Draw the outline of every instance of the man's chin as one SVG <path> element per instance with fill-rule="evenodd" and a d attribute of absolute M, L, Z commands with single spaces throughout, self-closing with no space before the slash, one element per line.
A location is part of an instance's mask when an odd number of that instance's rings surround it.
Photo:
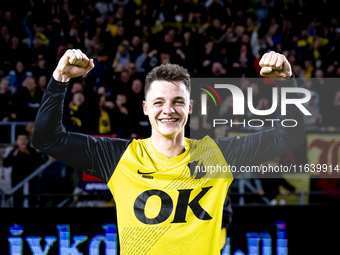
<path fill-rule="evenodd" d="M 163 136 L 169 138 L 176 136 L 181 133 L 180 131 L 176 129 L 177 130 L 159 130 L 159 132 L 158 133 Z"/>

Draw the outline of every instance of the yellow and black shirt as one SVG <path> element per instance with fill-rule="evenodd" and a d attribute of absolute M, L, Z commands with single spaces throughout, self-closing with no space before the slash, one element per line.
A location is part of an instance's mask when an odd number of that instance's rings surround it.
<path fill-rule="evenodd" d="M 214 139 L 207 136 L 200 140 L 185 139 L 185 151 L 176 157 L 169 159 L 155 149 L 150 138 L 139 140 L 129 140 L 92 137 L 87 135 L 64 131 L 61 125 L 63 102 L 68 83 L 57 82 L 52 77 L 43 98 L 41 107 L 37 116 L 33 141 L 33 145 L 47 154 L 67 164 L 99 178 L 106 182 L 116 202 L 121 254 L 143 254 L 147 255 L 186 254 L 205 255 L 220 254 L 220 235 L 223 206 L 228 189 L 233 179 L 239 172 L 224 171 L 222 175 L 218 175 L 211 167 L 226 169 L 230 166 L 238 168 L 243 165 L 259 165 L 296 147 L 303 138 L 303 122 L 299 110 L 288 104 L 286 117 L 278 115 L 278 119 L 295 119 L 300 124 L 293 128 L 284 128 L 279 125 L 265 131 L 241 137 L 230 137 Z M 294 78 L 279 84 L 294 86 Z"/>

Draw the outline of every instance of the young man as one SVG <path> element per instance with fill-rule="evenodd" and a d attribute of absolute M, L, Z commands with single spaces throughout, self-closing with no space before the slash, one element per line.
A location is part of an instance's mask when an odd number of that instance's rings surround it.
<path fill-rule="evenodd" d="M 235 176 L 230 173 L 225 174 L 224 178 L 213 178 L 213 173 L 207 173 L 205 178 L 200 178 L 198 173 L 191 171 L 190 164 L 214 165 L 225 166 L 258 165 L 294 148 L 302 142 L 304 135 L 301 115 L 298 109 L 290 105 L 287 106 L 287 113 L 285 117 L 278 112 L 278 119 L 295 119 L 300 124 L 295 127 L 285 128 L 280 125 L 265 131 L 242 137 L 212 139 L 207 136 L 200 140 L 188 139 L 184 137 L 184 127 L 193 106 L 190 96 L 190 77 L 185 69 L 177 65 L 164 65 L 154 68 L 147 76 L 145 86 L 145 100 L 143 104 L 144 113 L 148 115 L 152 128 L 152 135 L 149 139 L 133 140 L 94 138 L 82 134 L 66 132 L 61 126 L 63 102 L 69 79 L 88 73 L 93 67 L 93 60 L 87 58 L 80 50 L 68 50 L 60 60 L 46 91 L 36 121 L 33 143 L 40 150 L 69 165 L 98 177 L 107 183 L 116 201 L 121 254 L 220 254 L 220 234 L 223 206 L 228 188 Z M 292 74 L 290 65 L 283 55 L 272 52 L 264 55 L 260 62 L 262 75 L 280 80 L 278 86 L 294 86 L 294 79 L 288 79 Z M 298 98 L 297 94 L 289 96 Z"/>
<path fill-rule="evenodd" d="M 44 163 L 44 161 L 40 153 L 37 153 L 34 149 L 29 146 L 29 134 L 25 132 L 22 132 L 17 135 L 16 141 L 16 145 L 7 157 L 5 158 L 3 163 L 4 167 L 12 166 L 12 188 L 13 188 L 38 167 Z M 23 188 L 21 188 L 14 194 L 19 196 L 14 197 L 14 207 L 23 207 L 23 203 L 24 199 L 21 195 L 23 194 Z M 37 193 L 37 178 L 35 178 L 30 181 L 29 189 L 29 193 L 33 194 Z M 36 198 L 31 198 L 29 202 L 30 206 L 35 206 L 37 202 Z"/>

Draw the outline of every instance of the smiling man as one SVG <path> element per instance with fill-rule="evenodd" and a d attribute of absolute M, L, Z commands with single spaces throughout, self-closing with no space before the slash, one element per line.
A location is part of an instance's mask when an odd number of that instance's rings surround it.
<path fill-rule="evenodd" d="M 143 107 L 145 115 L 148 115 L 152 130 L 151 140 L 156 149 L 168 158 L 172 158 L 182 153 L 184 149 L 184 128 L 187 122 L 190 113 L 192 109 L 193 103 L 190 99 L 190 76 L 185 69 L 177 65 L 167 64 L 153 69 L 146 77 L 145 88 L 145 100 L 143 103 Z"/>
<path fill-rule="evenodd" d="M 207 136 L 199 140 L 184 138 L 184 128 L 193 106 L 190 96 L 190 78 L 187 70 L 175 64 L 167 64 L 156 67 L 147 75 L 145 85 L 145 100 L 143 104 L 144 113 L 148 115 L 152 128 L 152 136 L 146 139 L 132 140 L 97 138 L 77 133 L 66 132 L 62 127 L 62 115 L 63 103 L 69 80 L 87 73 L 93 68 L 93 60 L 88 58 L 79 50 L 68 50 L 60 60 L 46 90 L 36 120 L 33 142 L 34 146 L 49 155 L 65 163 L 101 179 L 106 182 L 116 202 L 121 254 L 177 254 L 216 255 L 220 253 L 220 234 L 223 206 L 227 191 L 236 174 L 228 171 L 221 176 L 216 176 L 215 171 L 196 172 L 197 166 L 212 166 L 221 167 L 249 165 L 258 165 L 297 147 L 303 141 L 304 131 L 301 113 L 295 106 L 287 105 L 286 116 L 281 116 L 279 106 L 277 120 L 294 119 L 300 124 L 287 129 L 278 124 L 268 130 L 241 137 L 230 137 L 213 139 Z M 290 65 L 283 55 L 273 52 L 264 55 L 260 62 L 262 75 L 276 79 L 278 86 L 295 86 L 294 78 L 288 79 L 292 74 Z M 289 94 L 289 98 L 298 98 L 297 94 Z"/>

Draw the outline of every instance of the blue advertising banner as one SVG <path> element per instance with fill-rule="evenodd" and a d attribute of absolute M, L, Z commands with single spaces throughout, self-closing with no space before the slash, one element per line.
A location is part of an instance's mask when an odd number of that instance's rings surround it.
<path fill-rule="evenodd" d="M 111 255 L 120 254 L 116 224 L 116 215 L 115 208 L 50 208 L 8 209 L 1 209 L 0 242 L 1 254 L 20 255 L 32 254 L 37 255 L 45 254 L 74 255 L 86 254 L 93 255 Z M 232 223 L 227 232 L 226 246 L 220 254 L 231 255 L 250 254 L 254 255 L 317 254 L 339 254 L 340 249 L 338 245 L 340 224 L 338 213 L 340 209 L 340 204 L 335 205 L 317 206 L 279 206 L 269 207 L 265 206 L 251 207 L 234 207 Z"/>

